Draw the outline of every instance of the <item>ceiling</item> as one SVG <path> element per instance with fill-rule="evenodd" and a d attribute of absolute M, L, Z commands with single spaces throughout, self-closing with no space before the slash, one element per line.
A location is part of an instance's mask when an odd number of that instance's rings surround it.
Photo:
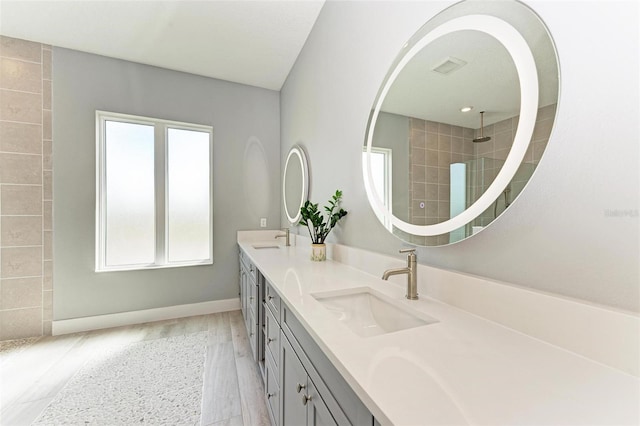
<path fill-rule="evenodd" d="M 385 99 L 382 109 L 387 112 L 475 129 L 480 127 L 479 111 L 486 111 L 485 124 L 490 124 L 519 115 L 520 104 L 520 89 L 518 75 L 513 60 L 502 44 L 489 35 L 475 31 L 457 31 L 434 41 L 415 55 L 402 70 Z M 460 68 L 445 74 L 432 70 L 436 66 L 450 59 L 463 61 Z M 461 112 L 461 108 L 467 106 L 474 107 L 470 112 Z"/>
<path fill-rule="evenodd" d="M 475 129 L 480 127 L 480 112 L 485 111 L 484 124 L 489 125 L 520 114 L 521 91 L 519 77 L 514 61 L 504 45 L 492 35 L 479 30 L 458 30 L 435 38 L 415 54 L 404 66 L 391 86 L 383 102 L 381 111 Z M 496 17 L 510 24 L 526 42 L 535 62 L 539 83 L 538 106 L 546 106 L 558 102 L 559 75 L 557 58 L 552 41 L 544 25 L 537 15 L 519 2 L 487 1 L 470 1 L 457 4 L 434 17 L 418 31 L 406 46 L 405 52 L 410 50 L 439 25 L 458 17 L 470 15 L 487 15 Z M 462 66 L 448 73 L 437 72 L 435 68 L 447 61 L 459 62 Z M 473 107 L 470 112 L 461 112 L 462 107 Z"/>
<path fill-rule="evenodd" d="M 323 5 L 325 0 L 266 0 L 148 1 L 143 0 L 105 1 L 55 0 L 51 1 L 0 0 L 0 34 L 8 36 L 204 76 L 280 91 L 307 38 Z"/>
<path fill-rule="evenodd" d="M 280 90 L 296 60 L 324 4 L 322 0 L 0 0 L 0 34 L 106 56 L 273 90 Z M 462 31 L 432 43 L 415 57 L 399 75 L 385 101 L 382 109 L 388 112 L 473 128 L 479 128 L 479 111 L 485 111 L 485 125 L 517 115 L 519 111 L 519 83 L 513 62 L 500 43 L 477 32 Z M 553 48 L 543 27 L 532 16 L 508 8 L 501 2 L 468 2 L 466 8 L 495 8 L 494 13 L 518 27 L 531 46 L 538 65 L 541 82 L 540 106 L 557 102 L 557 65 Z M 461 59 L 467 64 L 448 75 L 433 72 L 433 67 L 449 57 Z M 470 113 L 460 113 L 462 106 L 474 106 Z M 469 13 L 475 10 L 463 10 L 459 13 Z"/>

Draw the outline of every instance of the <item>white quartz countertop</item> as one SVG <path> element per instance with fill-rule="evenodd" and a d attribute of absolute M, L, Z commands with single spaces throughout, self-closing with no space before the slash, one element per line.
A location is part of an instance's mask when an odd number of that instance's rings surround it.
<path fill-rule="evenodd" d="M 281 246 L 277 249 L 254 249 L 255 242 L 238 242 L 241 247 L 275 289 L 367 407 L 381 424 L 410 425 L 595 425 L 640 424 L 640 381 L 635 377 L 424 296 L 415 302 L 404 299 L 405 286 L 366 273 L 338 262 L 311 262 L 307 250 Z M 436 323 L 372 337 L 361 337 L 339 322 L 312 294 L 360 287 L 368 287 L 411 309 L 419 311 L 435 319 Z"/>

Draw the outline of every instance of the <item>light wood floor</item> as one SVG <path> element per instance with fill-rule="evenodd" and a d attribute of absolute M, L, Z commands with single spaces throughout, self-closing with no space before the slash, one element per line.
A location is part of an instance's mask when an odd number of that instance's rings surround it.
<path fill-rule="evenodd" d="M 253 358 L 240 310 L 229 312 L 81 333 L 52 337 L 45 337 L 18 342 L 3 342 L 0 346 L 0 425 L 28 425 L 36 419 L 64 386 L 92 356 L 113 346 L 203 331 L 208 331 L 208 341 L 204 380 L 202 414 L 202 426 L 255 426 L 270 425 L 263 394 L 262 379 Z"/>

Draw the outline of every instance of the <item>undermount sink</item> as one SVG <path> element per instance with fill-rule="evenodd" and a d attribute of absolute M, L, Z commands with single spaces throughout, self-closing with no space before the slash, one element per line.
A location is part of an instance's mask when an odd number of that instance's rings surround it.
<path fill-rule="evenodd" d="M 270 243 L 264 244 L 264 243 L 262 244 L 254 244 L 251 246 L 255 249 L 278 249 L 279 247 L 279 245 L 275 244 L 268 244 Z"/>
<path fill-rule="evenodd" d="M 369 288 L 352 289 L 349 293 L 341 292 L 314 293 L 313 297 L 336 317 L 340 321 L 361 337 L 370 337 L 435 323 L 439 321 L 416 311 L 408 310 L 395 301 L 375 292 Z"/>

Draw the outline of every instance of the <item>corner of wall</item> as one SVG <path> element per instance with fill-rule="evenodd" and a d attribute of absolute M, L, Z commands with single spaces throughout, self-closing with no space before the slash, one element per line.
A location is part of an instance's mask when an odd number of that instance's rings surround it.
<path fill-rule="evenodd" d="M 52 201 L 53 197 L 52 184 L 53 163 L 52 154 L 52 46 L 0 35 L 0 61 L 2 69 L 0 76 L 0 226 L 0 340 L 11 340 L 52 334 L 53 267 L 52 238 Z"/>

